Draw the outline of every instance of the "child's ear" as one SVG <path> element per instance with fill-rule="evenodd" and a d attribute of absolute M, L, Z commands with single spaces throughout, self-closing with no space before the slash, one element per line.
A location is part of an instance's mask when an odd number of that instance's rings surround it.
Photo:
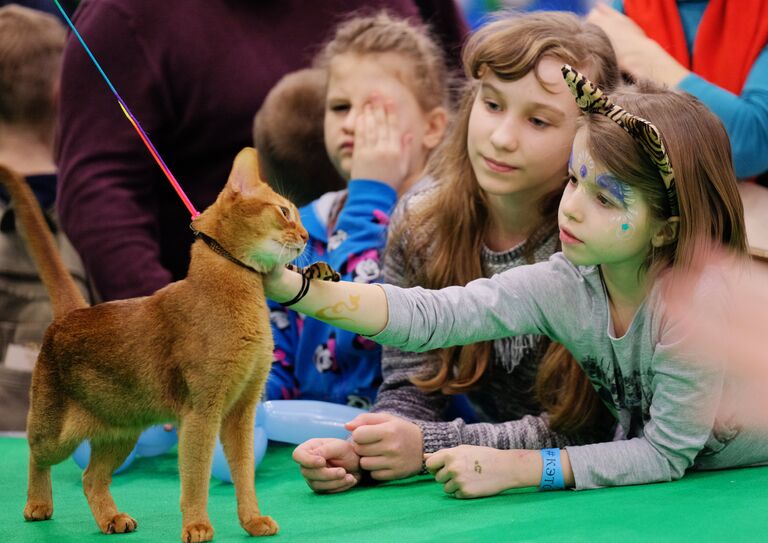
<path fill-rule="evenodd" d="M 678 217 L 671 217 L 661 224 L 653 235 L 651 241 L 653 247 L 662 247 L 671 243 L 677 240 L 678 235 L 680 218 Z"/>
<path fill-rule="evenodd" d="M 237 154 L 233 166 L 227 182 L 227 187 L 232 193 L 247 196 L 257 187 L 263 182 L 260 176 L 258 152 L 254 148 L 246 147 Z"/>
<path fill-rule="evenodd" d="M 441 141 L 445 133 L 448 122 L 448 112 L 444 107 L 440 106 L 434 108 L 426 114 L 426 129 L 422 144 L 429 149 L 434 149 Z"/>

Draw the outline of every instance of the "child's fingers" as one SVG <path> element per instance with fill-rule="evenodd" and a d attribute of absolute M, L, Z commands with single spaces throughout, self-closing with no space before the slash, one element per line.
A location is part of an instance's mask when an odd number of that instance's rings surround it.
<path fill-rule="evenodd" d="M 448 479 L 443 486 L 444 492 L 448 494 L 453 494 L 460 490 L 459 484 L 453 479 Z"/>
<path fill-rule="evenodd" d="M 372 113 L 377 130 L 376 139 L 377 137 L 377 142 L 384 142 L 389 140 L 389 127 L 385 105 L 380 98 L 375 97 L 372 101 Z"/>
<path fill-rule="evenodd" d="M 364 148 L 368 144 L 368 140 L 366 132 L 366 124 L 365 105 L 363 109 L 356 117 L 355 120 L 355 125 L 354 144 L 355 148 Z"/>
<path fill-rule="evenodd" d="M 307 480 L 307 483 L 313 491 L 320 493 L 329 493 L 340 492 L 349 489 L 357 483 L 357 479 L 351 473 L 340 479 L 331 481 L 311 481 Z"/>
<path fill-rule="evenodd" d="M 357 427 L 352 433 L 352 438 L 356 445 L 368 445 L 379 442 L 383 439 L 383 429 L 381 428 L 381 424 L 371 424 Z"/>
<path fill-rule="evenodd" d="M 444 466 L 444 454 L 442 454 L 442 451 L 439 451 L 435 453 L 424 453 L 424 463 L 427 470 L 433 475 Z"/>
<path fill-rule="evenodd" d="M 400 122 L 394 102 L 388 99 L 385 103 L 386 122 L 388 129 L 388 137 L 396 141 L 400 138 Z"/>
<path fill-rule="evenodd" d="M 445 466 L 444 466 L 432 473 L 436 482 L 443 484 L 447 482 L 452 479 L 453 475 L 451 471 Z"/>
<path fill-rule="evenodd" d="M 372 470 L 370 473 L 372 479 L 379 481 L 389 481 L 403 478 L 402 475 L 400 475 L 392 469 L 384 468 L 386 469 Z"/>
<path fill-rule="evenodd" d="M 316 453 L 316 449 L 307 443 L 305 443 L 295 448 L 292 454 L 292 459 L 301 466 L 310 468 L 326 466 L 326 461 L 324 457 Z"/>
<path fill-rule="evenodd" d="M 376 144 L 378 141 L 378 132 L 377 121 L 373 111 L 373 106 L 368 102 L 363 109 L 363 114 L 365 126 L 365 133 L 366 143 L 371 146 Z"/>
<path fill-rule="evenodd" d="M 358 428 L 365 425 L 381 424 L 382 423 L 387 422 L 392 419 L 391 415 L 383 413 L 363 413 L 358 415 L 350 421 L 345 424 L 345 428 L 350 431 L 353 431 Z"/>
<path fill-rule="evenodd" d="M 325 459 L 338 459 L 346 457 L 353 450 L 353 445 L 347 440 L 333 438 L 331 439 L 324 440 L 323 444 L 314 449 L 315 454 L 324 458 Z"/>
<path fill-rule="evenodd" d="M 337 467 L 327 468 L 328 467 L 310 469 L 302 467 L 300 471 L 303 477 L 308 481 L 318 482 L 337 481 L 341 479 L 344 479 L 347 474 L 346 470 Z"/>
<path fill-rule="evenodd" d="M 392 468 L 390 459 L 386 457 L 382 456 L 363 456 L 360 460 L 360 467 L 365 470 L 373 472 Z"/>

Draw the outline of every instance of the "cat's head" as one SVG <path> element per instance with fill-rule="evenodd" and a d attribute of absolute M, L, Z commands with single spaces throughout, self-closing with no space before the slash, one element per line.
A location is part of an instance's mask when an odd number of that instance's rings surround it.
<path fill-rule="evenodd" d="M 265 272 L 293 260 L 303 252 L 309 235 L 300 221 L 299 213 L 294 204 L 276 193 L 260 178 L 258 152 L 252 148 L 244 148 L 236 157 L 227 183 L 215 202 L 193 221 L 194 227 L 215 239 L 238 260 L 260 271 Z"/>

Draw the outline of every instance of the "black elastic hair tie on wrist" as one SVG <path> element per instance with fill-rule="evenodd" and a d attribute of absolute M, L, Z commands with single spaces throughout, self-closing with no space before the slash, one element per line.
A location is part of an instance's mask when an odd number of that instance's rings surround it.
<path fill-rule="evenodd" d="M 287 302 L 282 303 L 281 306 L 287 307 L 295 304 L 305 297 L 308 292 L 310 284 L 310 280 L 305 273 L 301 273 L 302 283 L 300 288 L 297 294 L 294 298 Z"/>

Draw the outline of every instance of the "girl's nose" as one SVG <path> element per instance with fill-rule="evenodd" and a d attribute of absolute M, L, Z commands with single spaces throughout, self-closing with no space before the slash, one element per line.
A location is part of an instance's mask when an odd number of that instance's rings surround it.
<path fill-rule="evenodd" d="M 496 127 L 491 134 L 490 140 L 493 147 L 498 150 L 503 151 L 512 151 L 516 150 L 519 144 L 519 136 L 516 124 L 513 120 L 507 120 Z"/>
<path fill-rule="evenodd" d="M 572 186 L 568 186 L 561 197 L 560 208 L 560 212 L 571 221 L 576 222 L 581 222 L 583 218 L 579 202 L 581 195 L 579 188 L 573 188 Z"/>
<path fill-rule="evenodd" d="M 342 124 L 342 129 L 345 133 L 349 134 L 353 134 L 355 129 L 355 125 L 357 116 L 357 112 L 354 108 L 350 108 L 346 115 Z"/>

